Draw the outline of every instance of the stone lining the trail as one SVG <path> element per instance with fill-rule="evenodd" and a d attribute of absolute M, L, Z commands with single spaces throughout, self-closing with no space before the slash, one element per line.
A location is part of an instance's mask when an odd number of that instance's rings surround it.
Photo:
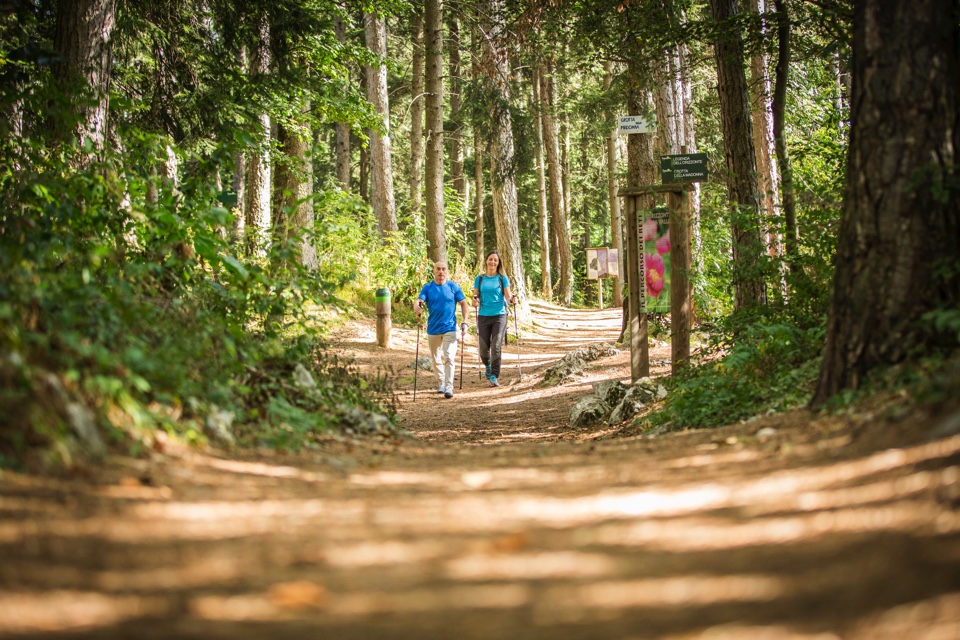
<path fill-rule="evenodd" d="M 587 362 L 593 361 L 603 357 L 617 355 L 620 351 L 606 342 L 577 348 L 568 353 L 558 362 L 545 370 L 540 385 L 544 387 L 559 386 L 578 378 L 582 375 Z"/>
<path fill-rule="evenodd" d="M 604 423 L 611 425 L 619 424 L 633 418 L 648 404 L 661 400 L 667 396 L 667 390 L 653 378 L 645 377 L 628 387 L 618 380 L 605 380 L 593 384 L 594 394 L 581 399 L 570 410 L 570 427 L 574 429 L 582 429 Z"/>

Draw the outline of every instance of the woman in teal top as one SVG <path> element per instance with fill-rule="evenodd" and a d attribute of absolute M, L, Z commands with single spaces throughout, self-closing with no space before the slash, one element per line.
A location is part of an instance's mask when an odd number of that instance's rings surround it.
<path fill-rule="evenodd" d="M 485 259 L 485 273 L 476 276 L 473 287 L 473 307 L 477 308 L 478 343 L 481 359 L 486 367 L 486 374 L 492 387 L 499 386 L 498 379 L 500 375 L 501 363 L 502 343 L 507 325 L 506 303 L 514 304 L 516 300 L 510 289 L 510 281 L 504 272 L 499 254 L 492 250 Z"/>

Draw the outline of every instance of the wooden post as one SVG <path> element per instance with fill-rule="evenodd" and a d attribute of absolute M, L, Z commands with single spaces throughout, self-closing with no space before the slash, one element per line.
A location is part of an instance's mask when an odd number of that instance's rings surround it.
<path fill-rule="evenodd" d="M 626 200 L 627 259 L 625 263 L 625 268 L 629 289 L 628 300 L 629 306 L 628 323 L 631 345 L 631 378 L 633 382 L 649 375 L 649 356 L 647 338 L 646 315 L 641 313 L 641 292 L 640 259 L 639 232 L 637 214 L 639 195 L 630 195 Z"/>
<path fill-rule="evenodd" d="M 388 349 L 391 349 L 391 332 L 392 328 L 391 307 L 391 294 L 389 289 L 385 288 L 378 288 L 375 295 L 376 303 L 376 338 L 377 346 Z"/>
<path fill-rule="evenodd" d="M 598 281 L 598 297 L 599 309 L 602 310 L 604 309 L 603 296 L 603 280 L 598 277 L 597 283 Z"/>
<path fill-rule="evenodd" d="M 690 278 L 691 258 L 689 197 L 686 191 L 667 193 L 667 201 L 669 212 L 669 224 L 671 267 L 671 301 L 671 371 L 674 375 L 689 361 L 692 306 L 690 287 Z"/>

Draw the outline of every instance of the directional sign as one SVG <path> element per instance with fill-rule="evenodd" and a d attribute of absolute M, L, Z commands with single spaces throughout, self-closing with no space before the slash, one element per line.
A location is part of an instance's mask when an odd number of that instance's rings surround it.
<path fill-rule="evenodd" d="M 697 154 L 663 155 L 660 158 L 662 179 L 663 183 L 680 181 L 689 182 L 699 182 L 708 178 L 706 154 L 696 153 Z"/>
<path fill-rule="evenodd" d="M 635 115 L 629 116 L 622 116 L 618 118 L 618 134 L 625 135 L 640 133 L 651 133 L 656 132 L 657 124 L 655 120 L 647 117 Z"/>

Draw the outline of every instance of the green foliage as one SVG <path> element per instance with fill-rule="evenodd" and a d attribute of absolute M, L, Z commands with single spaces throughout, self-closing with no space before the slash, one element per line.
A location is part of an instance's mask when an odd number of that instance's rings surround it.
<path fill-rule="evenodd" d="M 189 440 L 201 437 L 207 416 L 228 411 L 240 433 L 255 434 L 249 440 L 299 447 L 308 430 L 315 432 L 341 424 L 349 408 L 392 413 L 391 396 L 384 384 L 367 381 L 325 351 L 320 328 L 310 314 L 316 306 L 336 304 L 329 281 L 298 266 L 287 243 L 276 243 L 267 255 L 253 259 L 236 252 L 228 239 L 234 224 L 233 214 L 219 205 L 210 175 L 216 167 L 231 162 L 230 150 L 218 147 L 206 154 L 182 154 L 182 179 L 176 188 L 157 179 L 148 169 L 166 158 L 167 139 L 127 127 L 119 129 L 124 156 L 105 151 L 94 161 L 85 146 L 73 144 L 52 148 L 40 139 L 4 137 L 0 142 L 0 198 L 5 203 L 0 224 L 0 362 L 23 362 L 0 374 L 7 383 L 0 397 L 0 413 L 17 423 L 1 432 L 0 453 L 14 458 L 31 448 L 56 443 L 68 433 L 65 416 L 50 408 L 43 381 L 47 371 L 60 379 L 71 397 L 94 409 L 98 423 L 112 438 L 136 442 L 159 427 Z M 308 392 L 289 382 L 295 365 L 303 365 L 318 381 L 318 391 Z M 26 109 L 43 110 L 41 94 L 21 95 Z M 279 438 L 288 425 L 299 437 Z M 365 235 L 344 233 L 342 241 Z"/>
<path fill-rule="evenodd" d="M 668 383 L 672 387 L 663 409 L 649 418 L 655 424 L 668 425 L 674 429 L 721 426 L 769 411 L 781 411 L 804 404 L 812 393 L 819 366 L 819 355 L 824 335 L 820 325 L 805 329 L 789 323 L 771 324 L 755 323 L 741 328 L 735 341 L 730 333 L 717 340 L 700 354 L 698 364 L 693 364 Z"/>

